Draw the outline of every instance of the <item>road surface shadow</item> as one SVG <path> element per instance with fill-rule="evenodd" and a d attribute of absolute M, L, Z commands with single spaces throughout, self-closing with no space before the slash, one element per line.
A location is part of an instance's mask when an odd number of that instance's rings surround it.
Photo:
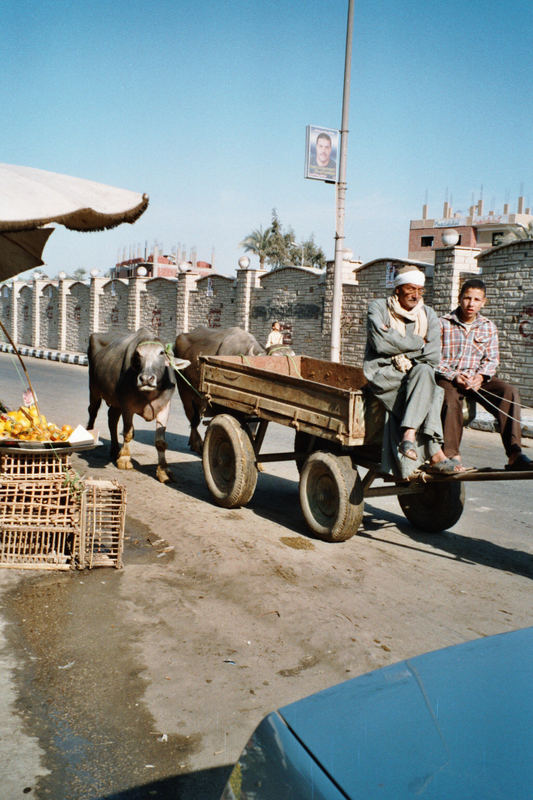
<path fill-rule="evenodd" d="M 401 516 L 378 508 L 365 502 L 365 514 L 362 531 L 357 535 L 386 543 L 393 546 L 414 549 L 427 554 L 427 550 L 400 543 L 376 536 L 374 532 L 383 531 L 390 527 L 394 527 L 414 541 L 426 545 L 430 545 L 436 549 L 429 553 L 433 556 L 444 557 L 443 552 L 463 563 L 478 564 L 533 579 L 533 557 L 531 553 L 498 545 L 490 541 L 466 536 L 449 531 L 438 533 L 427 533 L 417 530 Z"/>
<path fill-rule="evenodd" d="M 216 767 L 186 774 L 174 776 L 101 797 L 99 800 L 146 800 L 153 797 L 157 800 L 219 800 L 232 768 L 231 766 Z"/>

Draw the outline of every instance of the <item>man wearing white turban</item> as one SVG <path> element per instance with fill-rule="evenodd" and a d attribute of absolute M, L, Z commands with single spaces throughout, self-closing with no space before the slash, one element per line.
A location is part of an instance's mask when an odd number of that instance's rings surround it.
<path fill-rule="evenodd" d="M 375 299 L 369 303 L 367 325 L 367 343 L 363 368 L 371 390 L 385 406 L 386 416 L 383 435 L 382 464 L 385 471 L 407 478 L 428 458 L 430 462 L 424 467 L 427 471 L 445 474 L 462 471 L 462 467 L 446 457 L 442 449 L 443 442 L 441 416 L 443 393 L 435 380 L 435 371 L 440 359 L 440 327 L 437 315 L 430 307 L 424 305 L 422 298 L 426 275 L 414 265 L 406 265 L 397 272 L 394 282 L 394 293 L 387 299 Z"/>

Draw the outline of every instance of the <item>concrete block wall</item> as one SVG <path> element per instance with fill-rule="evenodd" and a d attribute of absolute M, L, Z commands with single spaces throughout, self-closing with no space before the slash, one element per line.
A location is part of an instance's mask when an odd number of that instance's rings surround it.
<path fill-rule="evenodd" d="M 17 300 L 16 333 L 15 341 L 25 344 L 32 345 L 33 341 L 32 337 L 33 331 L 33 291 L 31 287 L 27 286 L 22 286 L 18 295 Z"/>
<path fill-rule="evenodd" d="M 433 276 L 434 285 L 438 287 L 438 291 L 434 291 L 432 305 L 439 317 L 457 307 L 460 286 L 469 277 L 479 276 L 481 270 L 477 258 L 482 251 L 478 248 L 468 248 L 462 247 L 448 247 L 435 251 L 435 262 Z"/>
<path fill-rule="evenodd" d="M 85 354 L 90 333 L 95 331 L 118 333 L 145 325 L 166 342 L 173 341 L 177 333 L 202 325 L 213 327 L 239 326 L 248 329 L 264 345 L 274 319 L 280 320 L 287 343 L 291 343 L 297 353 L 328 359 L 330 350 L 333 277 L 331 268 L 324 274 L 295 266 L 271 271 L 238 269 L 234 278 L 218 275 L 202 277 L 192 273 L 182 273 L 175 279 L 137 277 L 130 280 L 93 277 L 90 286 L 79 281 L 34 279 L 29 283 L 16 280 L 2 287 L 0 293 L 0 311 L 4 323 L 17 344 Z M 487 312 L 499 327 L 502 359 L 499 375 L 520 386 L 524 402 L 533 405 L 533 241 L 521 241 L 484 251 L 459 246 L 436 251 L 435 266 L 427 265 L 425 301 L 441 315 L 456 306 L 460 286 L 466 277 L 480 274 L 486 282 L 489 300 Z M 366 315 L 369 300 L 390 294 L 394 268 L 404 264 L 403 260 L 377 259 L 364 265 L 355 272 L 355 280 L 343 284 L 343 302 L 341 318 L 341 359 L 347 363 L 361 365 L 366 341 Z"/>
<path fill-rule="evenodd" d="M 386 297 L 391 294 L 393 286 L 392 282 L 395 269 L 404 265 L 403 261 L 399 262 L 391 259 L 377 259 L 361 267 L 356 273 L 357 284 L 353 285 L 344 284 L 343 289 L 343 302 L 341 316 L 341 360 L 350 364 L 361 365 L 364 357 L 366 342 L 366 322 L 368 305 L 371 300 Z M 430 274 L 426 279 L 425 303 L 432 305 L 433 295 L 433 282 Z"/>
<path fill-rule="evenodd" d="M 40 325 L 39 346 L 49 349 L 58 349 L 59 343 L 58 333 L 59 331 L 59 315 L 58 292 L 57 288 L 51 284 L 43 286 L 39 298 L 39 313 Z"/>
<path fill-rule="evenodd" d="M 196 282 L 195 290 L 190 294 L 189 315 L 189 325 L 187 329 L 191 330 L 200 325 L 212 328 L 224 328 L 236 325 L 235 300 L 235 279 L 224 276 L 214 275 L 201 278 Z"/>
<path fill-rule="evenodd" d="M 77 352 L 86 352 L 88 347 L 88 341 L 90 330 L 89 318 L 90 302 L 90 288 L 81 282 L 69 282 L 69 286 L 65 286 L 65 312 L 64 327 L 65 331 L 64 342 L 59 349 Z"/>
<path fill-rule="evenodd" d="M 322 274 L 304 268 L 289 267 L 262 274 L 257 285 L 252 288 L 250 302 L 250 330 L 261 344 L 265 345 L 273 321 L 279 320 L 286 344 L 291 344 L 297 353 L 317 358 L 324 358 L 323 333 L 323 320 L 325 281 Z"/>
<path fill-rule="evenodd" d="M 109 281 L 102 287 L 98 305 L 98 331 L 118 333 L 128 330 L 128 281 L 124 279 L 117 279 Z"/>
<path fill-rule="evenodd" d="M 526 240 L 484 251 L 478 258 L 478 263 L 481 269 L 481 276 L 487 287 L 487 304 L 483 312 L 498 326 L 500 347 L 500 366 L 497 373 L 499 377 L 520 387 L 522 404 L 533 407 L 533 241 Z"/>
<path fill-rule="evenodd" d="M 176 288 L 175 281 L 163 278 L 156 278 L 141 283 L 142 289 L 139 296 L 140 304 L 140 323 L 137 327 L 146 326 L 165 343 L 174 342 L 176 335 Z"/>

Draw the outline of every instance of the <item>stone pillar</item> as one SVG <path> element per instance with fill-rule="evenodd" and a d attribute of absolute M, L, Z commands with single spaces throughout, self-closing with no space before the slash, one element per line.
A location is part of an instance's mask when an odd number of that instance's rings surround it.
<path fill-rule="evenodd" d="M 65 280 L 66 276 L 65 272 L 60 272 L 58 276 L 59 280 L 58 285 L 58 350 L 62 352 L 66 351 L 67 343 L 67 303 L 68 287 Z"/>
<path fill-rule="evenodd" d="M 246 258 L 241 260 L 242 264 L 237 271 L 237 281 L 235 295 L 235 303 L 236 307 L 235 311 L 236 321 L 236 325 L 247 331 L 250 329 L 250 308 L 253 288 L 260 288 L 261 284 L 260 279 L 265 273 L 265 270 L 250 269 L 249 266 L 242 266 L 250 260 Z"/>
<path fill-rule="evenodd" d="M 325 281 L 323 318 L 322 325 L 322 358 L 326 360 L 330 360 L 331 348 L 332 314 L 333 289 L 334 275 L 334 261 L 327 262 Z M 341 314 L 344 307 L 344 289 L 341 306 Z"/>
<path fill-rule="evenodd" d="M 480 274 L 481 270 L 477 262 L 476 256 L 482 251 L 478 248 L 469 248 L 458 246 L 435 249 L 435 261 L 433 279 L 433 308 L 439 316 L 447 313 L 457 306 L 460 285 L 466 274 L 473 276 Z"/>
<path fill-rule="evenodd" d="M 102 292 L 103 285 L 107 282 L 108 278 L 101 278 L 97 277 L 97 271 L 95 269 L 91 272 L 90 295 L 89 324 L 89 333 L 96 333 L 100 331 L 99 320 L 99 299 Z"/>
<path fill-rule="evenodd" d="M 189 332 L 189 310 L 190 294 L 195 288 L 198 276 L 194 274 L 186 272 L 177 274 L 176 307 L 176 333 Z"/>
<path fill-rule="evenodd" d="M 32 328 L 32 347 L 37 348 L 40 346 L 40 320 L 41 316 L 40 301 L 43 286 L 45 282 L 34 276 L 33 281 L 33 290 L 32 305 L 33 309 Z"/>
<path fill-rule="evenodd" d="M 11 327 L 10 334 L 14 343 L 17 343 L 18 335 L 18 296 L 19 292 L 18 283 L 14 278 L 11 285 Z"/>
<path fill-rule="evenodd" d="M 141 293 L 145 290 L 146 278 L 135 276 L 128 279 L 128 301 L 127 324 L 129 331 L 137 331 L 141 326 Z"/>

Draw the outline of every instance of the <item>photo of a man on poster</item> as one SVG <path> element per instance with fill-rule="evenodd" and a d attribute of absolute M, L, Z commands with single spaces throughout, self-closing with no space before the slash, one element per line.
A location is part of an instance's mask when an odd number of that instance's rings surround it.
<path fill-rule="evenodd" d="M 337 155 L 338 149 L 339 131 L 330 129 L 307 126 L 306 168 L 305 173 L 305 177 L 315 179 L 336 182 L 337 174 Z"/>

